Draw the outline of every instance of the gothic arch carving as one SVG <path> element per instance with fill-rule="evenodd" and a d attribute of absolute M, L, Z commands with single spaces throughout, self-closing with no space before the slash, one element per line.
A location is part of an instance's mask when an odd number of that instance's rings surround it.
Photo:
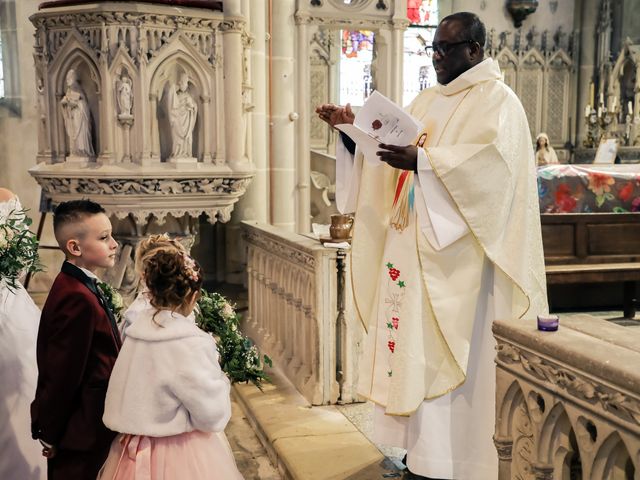
<path fill-rule="evenodd" d="M 551 55 L 546 62 L 546 66 L 544 91 L 543 122 L 544 128 L 552 144 L 558 145 L 563 143 L 570 135 L 568 124 L 566 120 L 570 116 L 569 103 L 566 99 L 570 98 L 570 94 L 572 63 L 570 57 L 562 50 L 558 50 Z"/>
<path fill-rule="evenodd" d="M 191 43 L 180 34 L 178 34 L 162 47 L 157 56 L 152 59 L 149 64 L 150 78 L 149 90 L 151 94 L 158 93 L 158 79 L 164 68 L 173 62 L 177 62 L 193 80 L 197 80 L 197 83 L 200 88 L 203 95 L 211 97 L 211 89 L 208 79 L 212 73 L 209 72 L 210 67 L 202 55 L 193 47 Z"/>
<path fill-rule="evenodd" d="M 185 38 L 179 35 L 163 47 L 160 54 L 150 62 L 150 73 L 149 93 L 151 102 L 156 102 L 156 117 L 150 119 L 152 131 L 159 132 L 155 140 L 154 151 L 159 151 L 162 162 L 170 157 L 170 135 L 165 134 L 168 127 L 165 102 L 168 90 L 177 82 L 178 76 L 182 73 L 186 73 L 190 79 L 189 92 L 197 105 L 197 118 L 193 135 L 193 155 L 201 160 L 206 153 L 206 145 L 210 143 L 212 132 L 211 125 L 204 125 L 211 116 L 212 103 L 211 96 L 212 89 L 209 72 L 210 68 L 206 61 Z M 185 56 L 185 49 L 189 54 Z"/>
<path fill-rule="evenodd" d="M 575 432 L 574 426 L 569 417 L 562 403 L 557 403 L 547 414 L 541 427 L 538 445 L 537 458 L 540 463 L 554 466 L 555 478 L 571 478 L 568 472 L 580 457 L 578 445 L 578 438 Z"/>
<path fill-rule="evenodd" d="M 640 105 L 640 45 L 634 45 L 628 37 L 624 43 L 623 47 L 612 69 L 608 84 L 607 96 L 615 96 L 622 103 L 622 107 L 626 108 L 629 101 L 632 101 L 633 109 L 635 113 Z"/>
<path fill-rule="evenodd" d="M 637 455 L 635 450 L 630 450 L 618 432 L 613 432 L 601 445 L 595 457 L 591 472 L 591 480 L 614 480 L 626 478 L 635 478 L 635 472 L 637 468 Z"/>
<path fill-rule="evenodd" d="M 523 57 L 520 63 L 520 68 L 518 74 L 518 84 L 517 91 L 526 112 L 532 139 L 542 130 L 542 114 L 544 75 L 543 68 L 544 70 L 545 60 L 542 54 L 535 48 L 527 52 Z"/>
<path fill-rule="evenodd" d="M 59 161 L 64 161 L 68 148 L 60 100 L 64 96 L 66 88 L 66 74 L 73 68 L 76 72 L 80 83 L 87 97 L 87 101 L 91 115 L 91 126 L 94 150 L 97 154 L 101 149 L 100 126 L 100 105 L 102 90 L 102 79 L 97 64 L 95 56 L 90 52 L 83 50 L 83 43 L 75 30 L 67 40 L 49 69 L 52 75 L 55 96 L 49 100 L 54 102 L 51 126 L 53 134 L 52 154 L 59 157 Z"/>
<path fill-rule="evenodd" d="M 512 90 L 517 91 L 517 77 L 519 60 L 516 56 L 510 49 L 504 48 L 496 55 L 495 60 L 500 64 L 500 68 L 504 75 L 504 81 Z"/>
<path fill-rule="evenodd" d="M 518 381 L 516 379 L 509 387 L 502 399 L 502 401 L 497 411 L 497 417 L 502 421 L 496 422 L 500 429 L 496 434 L 501 437 L 511 437 L 512 425 L 515 410 L 517 407 L 518 403 L 524 399 L 524 395 L 521 387 Z"/>

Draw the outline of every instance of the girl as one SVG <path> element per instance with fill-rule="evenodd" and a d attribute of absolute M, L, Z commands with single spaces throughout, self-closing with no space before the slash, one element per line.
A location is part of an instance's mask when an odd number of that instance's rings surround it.
<path fill-rule="evenodd" d="M 136 318 L 145 315 L 145 310 L 151 310 L 151 314 L 155 313 L 155 308 L 151 305 L 149 297 L 149 291 L 145 284 L 144 275 L 144 259 L 147 258 L 160 251 L 175 251 L 187 253 L 186 249 L 178 240 L 171 238 L 166 234 L 154 234 L 149 236 L 140 242 L 136 250 L 135 263 L 135 270 L 141 281 L 141 288 L 137 296 L 128 308 L 124 314 L 121 329 L 122 338 L 125 338 L 127 329 Z M 189 318 L 193 317 L 192 313 Z"/>
<path fill-rule="evenodd" d="M 106 426 L 121 433 L 113 442 L 109 456 L 98 478 L 102 480 L 167 479 L 242 479 L 223 431 L 231 415 L 230 384 L 220 368 L 215 343 L 212 337 L 197 328 L 192 315 L 202 283 L 202 275 L 199 265 L 181 248 L 164 246 L 150 249 L 142 258 L 143 275 L 149 306 L 140 307 L 128 325 L 123 346 L 110 378 L 103 419 Z"/>

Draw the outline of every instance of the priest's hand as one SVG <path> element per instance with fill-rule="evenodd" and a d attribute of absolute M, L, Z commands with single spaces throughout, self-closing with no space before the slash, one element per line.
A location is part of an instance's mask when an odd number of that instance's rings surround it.
<path fill-rule="evenodd" d="M 418 151 L 415 145 L 398 146 L 383 144 L 382 143 L 378 146 L 383 149 L 376 153 L 380 158 L 380 160 L 385 162 L 393 168 L 412 171 L 417 171 L 417 165 Z"/>
<path fill-rule="evenodd" d="M 332 127 L 335 127 L 335 125 L 344 123 L 353 124 L 354 122 L 355 115 L 352 110 L 349 102 L 345 107 L 332 104 L 325 104 L 318 106 L 315 110 L 319 117 L 321 119 L 327 123 Z"/>

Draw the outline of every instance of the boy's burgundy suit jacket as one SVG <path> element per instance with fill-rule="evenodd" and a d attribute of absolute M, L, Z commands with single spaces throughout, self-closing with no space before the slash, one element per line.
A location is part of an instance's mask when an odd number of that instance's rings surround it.
<path fill-rule="evenodd" d="M 42 311 L 37 343 L 37 359 L 39 374 L 35 398 L 31 406 L 33 436 L 59 448 L 78 451 L 94 451 L 107 448 L 116 434 L 106 428 L 102 421 L 106 392 L 110 375 L 121 345 L 121 341 L 113 315 L 103 303 L 92 280 L 79 268 L 65 261 L 52 287 Z"/>

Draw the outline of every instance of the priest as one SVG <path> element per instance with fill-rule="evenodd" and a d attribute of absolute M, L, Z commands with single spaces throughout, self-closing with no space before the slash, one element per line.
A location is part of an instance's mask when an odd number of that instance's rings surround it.
<path fill-rule="evenodd" d="M 519 320 L 547 313 L 547 301 L 533 148 L 528 123 L 521 102 L 503 81 L 498 64 L 490 58 L 484 59 L 485 27 L 475 14 L 463 12 L 445 17 L 439 24 L 431 47 L 438 85 L 422 91 L 406 110 L 423 125 L 413 145 L 399 146 L 381 144 L 376 158 L 366 158 L 347 136 L 342 135 L 337 147 L 337 202 L 342 212 L 355 212 L 351 274 L 357 312 L 368 332 L 359 380 L 359 393 L 375 403 L 374 426 L 377 442 L 406 448 L 409 471 L 429 478 L 467 480 L 495 480 L 497 476 L 497 454 L 492 441 L 495 416 L 495 389 L 494 344 L 490 326 L 495 318 Z M 354 122 L 351 108 L 328 104 L 317 107 L 318 116 L 331 125 Z"/>

